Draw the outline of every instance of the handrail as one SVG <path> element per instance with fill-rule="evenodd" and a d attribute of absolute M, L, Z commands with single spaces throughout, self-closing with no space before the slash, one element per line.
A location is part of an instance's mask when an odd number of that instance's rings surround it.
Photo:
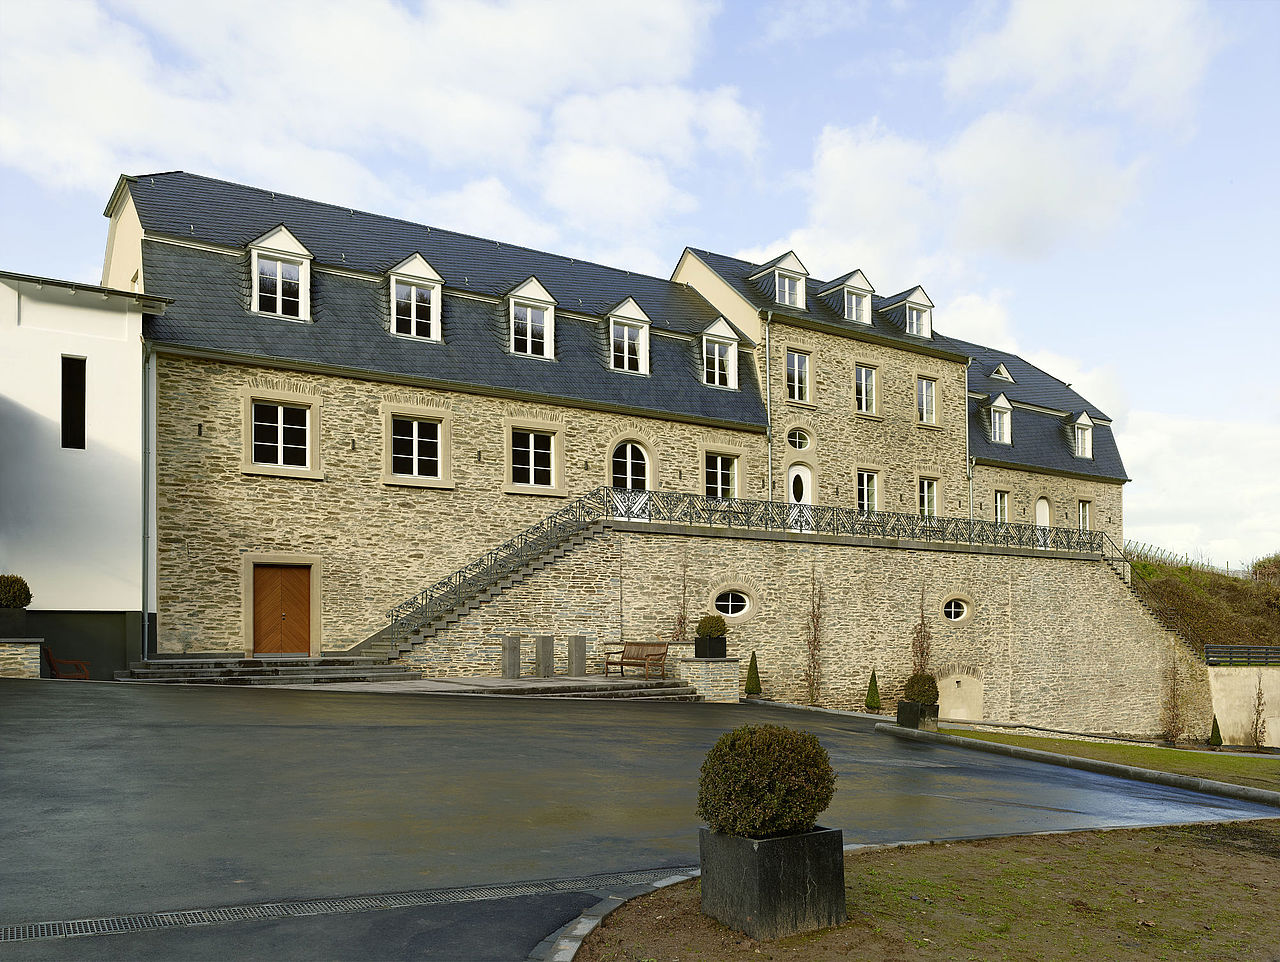
<path fill-rule="evenodd" d="M 1104 538 L 1115 554 L 1103 556 L 1110 561 L 1121 560 L 1128 566 L 1130 585 L 1151 611 L 1153 615 L 1163 626 L 1181 636 L 1186 643 L 1202 657 L 1206 649 L 1206 641 L 1195 628 L 1174 610 L 1170 608 L 1159 598 L 1150 582 L 1135 565 L 1135 561 L 1106 534 Z"/>
<path fill-rule="evenodd" d="M 1280 665 L 1280 646 L 1257 646 L 1205 645 L 1206 664 L 1213 665 L 1257 666 L 1259 667 Z"/>
<path fill-rule="evenodd" d="M 715 498 L 679 492 L 662 492 L 601 486 L 572 502 L 428 588 L 387 610 L 388 631 L 411 630 L 435 620 L 597 522 L 609 520 L 862 537 L 899 541 L 913 541 L 1002 546 L 1049 551 L 1071 551 L 1103 555 L 1104 532 L 970 519 L 861 511 L 841 506 L 801 505 L 782 502 Z"/>

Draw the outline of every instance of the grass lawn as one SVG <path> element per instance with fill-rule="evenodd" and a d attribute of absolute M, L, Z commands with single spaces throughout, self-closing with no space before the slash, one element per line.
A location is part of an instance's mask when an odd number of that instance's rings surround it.
<path fill-rule="evenodd" d="M 1280 958 L 1280 917 L 1274 895 L 1280 888 L 1280 820 L 958 842 L 846 854 L 847 924 L 774 941 L 756 942 L 700 914 L 697 880 L 636 899 L 615 912 L 587 939 L 577 958 L 583 962 L 762 959 L 845 960 L 852 962 L 1042 960 L 1109 962 L 1168 959 L 1255 962 Z"/>
<path fill-rule="evenodd" d="M 1090 742 L 1068 739 L 1007 734 L 997 730 L 975 731 L 940 725 L 940 731 L 961 737 L 996 742 L 1178 774 L 1206 778 L 1280 792 L 1280 756 L 1230 752 L 1202 752 L 1138 745 Z"/>

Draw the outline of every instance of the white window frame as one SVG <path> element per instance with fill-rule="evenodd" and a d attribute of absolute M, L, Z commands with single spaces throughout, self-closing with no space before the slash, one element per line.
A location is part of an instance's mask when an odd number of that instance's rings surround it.
<path fill-rule="evenodd" d="M 553 360 L 555 356 L 554 336 L 555 326 L 554 305 L 538 301 L 512 297 L 509 309 L 509 352 L 517 356 Z M 517 315 L 520 310 L 531 311 L 541 311 L 543 315 L 543 349 L 541 353 L 517 349 L 517 336 L 516 331 Z M 524 340 L 531 343 L 533 339 L 531 326 Z M 531 317 L 525 322 L 531 324 Z"/>
<path fill-rule="evenodd" d="M 729 500 L 737 498 L 739 455 L 715 451 L 704 451 L 702 470 L 705 497 Z M 715 486 L 711 484 L 712 464 L 713 458 L 716 463 L 714 470 L 716 477 Z M 726 463 L 728 478 L 727 493 L 723 484 Z"/>
<path fill-rule="evenodd" d="M 732 339 L 704 335 L 702 347 L 703 359 L 703 383 L 710 386 L 736 390 L 738 386 L 737 355 L 737 341 Z M 712 346 L 724 347 L 723 369 L 717 354 L 715 364 L 710 363 L 712 359 L 708 352 Z M 721 372 L 726 383 L 722 384 L 718 383 Z"/>
<path fill-rule="evenodd" d="M 811 353 L 793 348 L 786 348 L 785 376 L 788 400 L 797 403 L 812 404 L 812 374 Z M 795 369 L 793 378 L 793 357 L 795 361 Z"/>
<path fill-rule="evenodd" d="M 803 276 L 782 270 L 775 270 L 775 299 L 778 304 L 789 307 L 793 307 L 801 310 L 805 309 L 805 280 Z M 787 295 L 794 293 L 794 299 L 788 299 Z"/>
<path fill-rule="evenodd" d="M 509 482 L 512 486 L 528 488 L 551 489 L 556 488 L 556 432 L 529 427 L 515 427 L 510 430 L 509 440 L 511 451 L 511 460 Z M 534 438 L 546 440 L 545 450 L 546 464 L 539 463 L 539 456 L 544 453 L 541 449 L 541 445 L 535 445 Z M 517 435 L 526 437 L 529 441 L 528 449 L 519 447 L 517 443 Z M 517 471 L 528 471 L 528 480 L 517 480 Z M 527 450 L 528 464 L 522 464 L 519 453 Z M 546 472 L 546 483 L 536 480 L 539 472 Z"/>
<path fill-rule="evenodd" d="M 1090 500 L 1078 499 L 1078 523 L 1080 531 L 1088 531 L 1092 530 L 1091 523 L 1091 517 L 1092 513 L 1091 508 L 1092 503 Z"/>
<path fill-rule="evenodd" d="M 990 412 L 991 422 L 991 438 L 994 443 L 1011 444 L 1011 410 L 1003 408 L 993 407 Z"/>
<path fill-rule="evenodd" d="M 379 405 L 383 428 L 382 484 L 392 486 L 449 489 L 454 488 L 452 477 L 451 411 L 447 408 L 427 404 L 396 401 L 384 401 Z M 417 474 L 408 475 L 396 473 L 394 469 L 394 420 L 408 420 L 418 422 L 429 422 L 437 425 L 438 451 L 438 475 L 434 477 Z"/>
<path fill-rule="evenodd" d="M 626 319 L 610 317 L 609 346 L 610 369 L 623 373 L 642 375 L 649 375 L 649 326 L 642 322 Z M 624 350 L 624 366 L 618 366 L 616 347 L 620 331 L 624 336 L 623 344 Z M 637 369 L 633 370 L 625 365 L 631 358 L 633 347 Z M 625 333 L 635 331 L 634 342 L 625 338 Z"/>
<path fill-rule="evenodd" d="M 870 312 L 870 295 L 859 290 L 845 289 L 845 319 L 857 323 L 867 325 L 871 325 Z"/>
<path fill-rule="evenodd" d="M 855 367 L 854 398 L 855 402 L 855 412 L 861 414 L 876 415 L 878 406 L 877 399 L 877 368 L 873 365 L 867 365 L 856 362 Z M 864 372 L 868 375 L 864 385 L 862 376 Z"/>
<path fill-rule="evenodd" d="M 390 333 L 395 336 L 437 342 L 442 340 L 440 323 L 442 292 L 442 284 L 406 275 L 392 274 L 389 281 L 390 311 Z M 397 289 L 398 284 L 410 287 L 410 303 L 412 311 L 409 332 L 403 332 L 397 329 L 399 323 Z M 425 335 L 416 333 L 418 325 L 423 319 L 418 316 L 417 288 L 430 292 L 430 305 L 426 322 L 430 331 Z"/>
<path fill-rule="evenodd" d="M 936 518 L 938 505 L 938 479 L 927 477 L 919 477 L 917 485 L 918 491 L 918 509 L 920 517 Z"/>
<path fill-rule="evenodd" d="M 875 512 L 879 510 L 879 471 L 860 469 L 856 473 L 856 504 L 858 512 Z"/>
<path fill-rule="evenodd" d="M 801 451 L 809 450 L 813 445 L 813 435 L 807 428 L 796 426 L 791 428 L 787 431 L 786 438 L 788 446 L 794 450 Z M 792 435 L 798 435 L 804 438 L 804 445 L 798 445 L 792 441 Z"/>
<path fill-rule="evenodd" d="M 1092 439 L 1093 427 L 1088 425 L 1075 424 L 1073 435 L 1073 452 L 1076 457 L 1089 459 L 1093 458 Z"/>
<path fill-rule="evenodd" d="M 936 394 L 936 379 L 918 374 L 917 381 L 916 401 L 918 423 L 932 425 L 937 425 Z"/>
<path fill-rule="evenodd" d="M 995 490 L 993 498 L 993 508 L 994 522 L 1002 524 L 1007 524 L 1009 520 L 1009 492 L 1005 490 Z"/>
<path fill-rule="evenodd" d="M 417 480 L 440 480 L 444 471 L 444 455 L 440 421 L 434 419 L 414 417 L 402 414 L 394 414 L 391 419 L 391 473 L 393 477 Z M 411 463 L 411 471 L 396 471 L 396 461 L 399 456 L 394 451 L 396 439 L 404 436 L 395 434 L 397 421 L 411 426 L 411 433 L 408 437 L 412 446 L 412 452 L 409 456 Z M 419 462 L 424 458 L 419 447 L 425 442 L 433 443 L 435 447 L 435 473 L 424 473 L 419 470 Z M 427 427 L 431 428 L 429 432 L 422 430 Z M 435 437 L 424 437 L 431 433 Z"/>
<path fill-rule="evenodd" d="M 926 338 L 931 338 L 931 308 L 910 304 L 906 305 L 906 332 L 911 335 Z"/>
<path fill-rule="evenodd" d="M 278 317 L 288 320 L 301 322 L 310 320 L 310 261 L 305 258 L 292 256 L 276 251 L 259 250 L 254 248 L 251 254 L 252 292 L 251 312 L 264 316 Z M 260 299 L 260 265 L 263 260 L 274 262 L 278 265 L 290 264 L 297 267 L 299 272 L 299 315 L 282 313 L 283 299 L 281 269 L 276 267 L 276 291 L 275 296 L 276 310 L 262 310 Z"/>

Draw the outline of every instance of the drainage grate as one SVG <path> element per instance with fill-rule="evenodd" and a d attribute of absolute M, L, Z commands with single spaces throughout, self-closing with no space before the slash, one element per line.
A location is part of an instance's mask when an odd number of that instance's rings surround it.
<path fill-rule="evenodd" d="M 575 878 L 328 899 L 280 902 L 66 921 L 39 922 L 0 926 L 0 943 L 124 933 L 179 927 L 267 919 L 300 917 L 509 898 L 523 896 L 614 888 L 657 881 L 679 873 L 690 873 L 693 869 L 685 867 L 605 874 Z"/>

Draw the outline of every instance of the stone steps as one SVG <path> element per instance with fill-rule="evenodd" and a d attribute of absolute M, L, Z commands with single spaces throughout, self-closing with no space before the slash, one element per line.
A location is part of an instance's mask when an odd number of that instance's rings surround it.
<path fill-rule="evenodd" d="M 159 684 L 203 684 L 237 686 L 298 685 L 343 682 L 372 682 L 414 680 L 421 679 L 420 673 L 370 657 L 323 657 L 295 659 L 239 659 L 217 658 L 162 659 L 133 663 L 128 670 L 115 673 L 115 680 Z"/>

